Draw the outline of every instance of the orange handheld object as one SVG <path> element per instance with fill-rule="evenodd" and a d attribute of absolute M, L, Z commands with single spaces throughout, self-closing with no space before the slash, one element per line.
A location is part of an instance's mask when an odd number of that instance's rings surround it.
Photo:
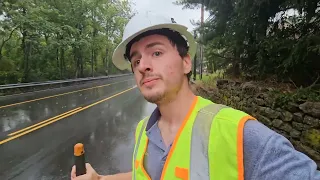
<path fill-rule="evenodd" d="M 76 170 L 76 176 L 78 176 L 82 175 L 86 173 L 85 161 L 84 146 L 82 143 L 77 143 L 74 147 L 74 154 Z"/>

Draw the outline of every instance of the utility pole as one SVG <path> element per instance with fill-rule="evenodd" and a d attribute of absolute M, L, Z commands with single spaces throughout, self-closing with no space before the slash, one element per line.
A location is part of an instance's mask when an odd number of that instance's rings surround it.
<path fill-rule="evenodd" d="M 197 60 L 197 54 L 196 52 L 194 59 L 194 66 L 193 64 L 194 69 L 193 72 L 194 70 L 193 75 L 193 80 L 196 81 L 196 72 L 197 74 L 196 70 L 197 66 L 196 68 L 197 64 L 196 62 Z M 196 39 L 197 38 L 196 31 L 195 29 L 194 31 L 194 39 Z"/>
<path fill-rule="evenodd" d="M 200 44 L 200 80 L 202 80 L 203 62 L 203 46 L 204 45 Z M 201 8 L 201 28 L 200 28 L 203 32 L 203 28 L 204 14 L 204 1 L 202 1 Z M 203 39 L 203 34 L 202 37 Z"/>

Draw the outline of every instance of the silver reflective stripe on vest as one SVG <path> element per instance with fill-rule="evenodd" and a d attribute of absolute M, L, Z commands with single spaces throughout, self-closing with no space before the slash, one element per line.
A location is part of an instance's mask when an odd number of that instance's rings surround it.
<path fill-rule="evenodd" d="M 198 112 L 193 125 L 191 141 L 190 170 L 189 169 L 190 175 L 190 180 L 210 180 L 209 168 L 208 147 L 210 133 L 211 125 L 216 114 L 222 109 L 228 107 L 223 105 L 217 104 L 211 104 L 204 107 Z"/>
<path fill-rule="evenodd" d="M 139 133 L 139 137 L 138 137 L 134 153 L 134 165 L 135 163 L 135 162 L 137 158 L 137 154 L 139 147 L 141 140 L 140 142 L 142 135 L 142 134 L 144 131 L 146 127 L 148 121 L 147 117 L 146 120 L 145 118 L 143 124 Z M 134 174 L 133 172 L 133 179 L 135 180 L 136 178 L 136 174 L 135 165 L 132 170 L 133 170 Z"/>

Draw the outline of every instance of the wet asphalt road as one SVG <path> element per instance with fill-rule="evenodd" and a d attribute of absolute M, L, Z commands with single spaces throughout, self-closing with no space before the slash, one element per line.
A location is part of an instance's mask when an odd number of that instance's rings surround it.
<path fill-rule="evenodd" d="M 119 172 L 126 172 L 130 170 L 134 139 L 134 131 L 138 121 L 150 114 L 156 106 L 146 102 L 136 87 L 132 76 L 125 76 L 77 86 L 58 89 L 5 97 L 0 98 L 0 179 L 5 180 L 9 179 L 18 180 L 59 180 L 70 179 L 70 171 L 73 164 L 73 146 L 79 142 L 84 143 L 85 149 L 86 161 L 92 164 L 98 173 L 103 174 L 111 174 Z M 32 128 L 19 132 L 19 130 L 30 127 Z M 37 126 L 34 124 L 46 122 Z M 58 116 L 66 112 L 64 116 Z"/>

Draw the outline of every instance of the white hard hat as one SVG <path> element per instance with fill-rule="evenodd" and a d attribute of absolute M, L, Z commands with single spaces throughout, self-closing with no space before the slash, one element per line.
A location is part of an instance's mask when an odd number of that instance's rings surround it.
<path fill-rule="evenodd" d="M 175 31 L 181 34 L 186 40 L 189 47 L 189 51 L 188 52 L 192 60 L 194 58 L 196 51 L 196 43 L 191 33 L 187 31 L 187 27 L 183 25 L 175 23 L 171 18 L 158 15 L 148 12 L 144 13 L 138 14 L 131 18 L 124 30 L 122 41 L 117 47 L 114 51 L 112 59 L 113 62 L 116 67 L 121 70 L 131 70 L 131 66 L 129 61 L 125 57 L 126 47 L 129 42 L 134 38 L 139 35 L 147 31 L 157 29 L 167 28 Z"/>

